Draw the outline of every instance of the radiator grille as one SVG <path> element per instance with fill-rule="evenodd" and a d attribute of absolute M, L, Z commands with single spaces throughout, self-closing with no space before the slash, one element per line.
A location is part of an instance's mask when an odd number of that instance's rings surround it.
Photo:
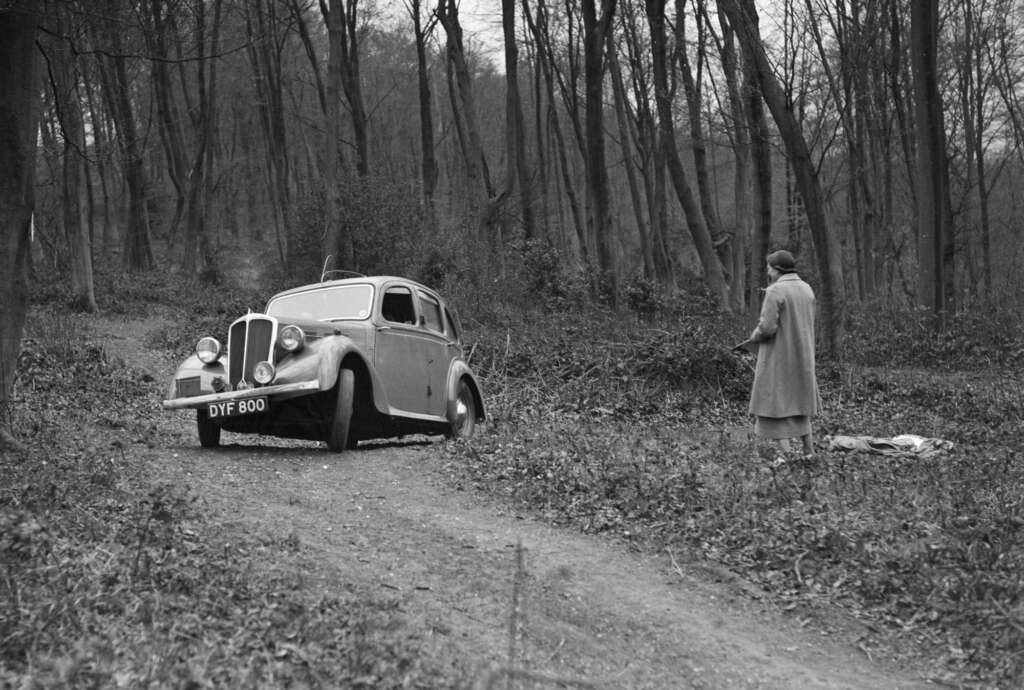
<path fill-rule="evenodd" d="M 255 365 L 261 361 L 273 361 L 273 350 L 277 327 L 276 318 L 259 315 L 249 315 L 234 322 L 229 331 L 228 345 L 229 365 L 229 382 L 232 389 L 237 389 L 239 382 L 244 381 L 251 385 L 256 385 L 251 375 Z"/>

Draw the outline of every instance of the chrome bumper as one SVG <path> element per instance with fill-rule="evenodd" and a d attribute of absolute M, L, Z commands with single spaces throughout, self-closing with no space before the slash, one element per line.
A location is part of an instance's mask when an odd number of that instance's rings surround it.
<path fill-rule="evenodd" d="M 243 390 L 209 394 L 204 395 L 163 400 L 162 405 L 164 409 L 182 409 L 199 407 L 208 403 L 294 393 L 314 392 L 320 389 L 318 380 L 300 382 L 268 386 Z"/>

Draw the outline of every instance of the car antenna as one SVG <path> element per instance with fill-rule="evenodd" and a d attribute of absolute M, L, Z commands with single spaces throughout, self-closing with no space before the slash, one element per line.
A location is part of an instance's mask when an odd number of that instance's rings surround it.
<path fill-rule="evenodd" d="M 324 282 L 325 278 L 327 274 L 327 266 L 332 257 L 330 254 L 325 257 L 321 275 L 320 282 Z"/>

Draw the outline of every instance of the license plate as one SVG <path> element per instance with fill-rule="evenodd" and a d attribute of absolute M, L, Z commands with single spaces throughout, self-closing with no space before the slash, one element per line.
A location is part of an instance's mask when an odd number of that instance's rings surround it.
<path fill-rule="evenodd" d="M 208 404 L 208 414 L 211 419 L 233 416 L 237 416 L 261 413 L 267 411 L 269 405 L 267 397 L 258 397 L 216 402 L 212 402 Z"/>

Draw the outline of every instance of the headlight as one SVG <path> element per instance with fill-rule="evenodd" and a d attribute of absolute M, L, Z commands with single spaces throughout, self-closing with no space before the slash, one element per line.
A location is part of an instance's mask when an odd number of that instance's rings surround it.
<path fill-rule="evenodd" d="M 293 325 L 288 325 L 281 329 L 278 340 L 282 348 L 289 352 L 295 352 L 299 350 L 304 346 L 305 340 L 304 332 L 300 327 Z"/>
<path fill-rule="evenodd" d="M 198 342 L 195 349 L 197 357 L 205 364 L 210 364 L 216 362 L 221 352 L 221 345 L 219 341 L 212 337 L 203 337 Z"/>
<path fill-rule="evenodd" d="M 269 361 L 262 361 L 257 364 L 253 370 L 253 377 L 258 384 L 265 385 L 271 382 L 276 374 L 275 368 Z"/>

